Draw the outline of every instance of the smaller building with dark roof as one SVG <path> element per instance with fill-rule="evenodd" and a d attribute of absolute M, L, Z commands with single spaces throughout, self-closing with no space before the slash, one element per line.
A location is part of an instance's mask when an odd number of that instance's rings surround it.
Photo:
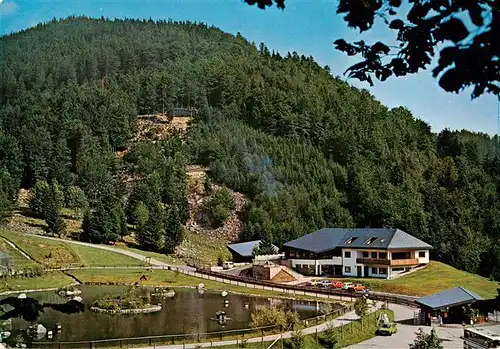
<path fill-rule="evenodd" d="M 425 325 L 430 325 L 434 319 L 436 322 L 444 324 L 470 322 L 470 314 L 467 308 L 477 301 L 481 301 L 483 299 L 473 292 L 461 287 L 456 287 L 435 294 L 423 297 L 415 301 L 421 307 L 421 317 L 424 321 Z"/>
<path fill-rule="evenodd" d="M 252 263 L 254 257 L 253 253 L 254 249 L 259 247 L 261 240 L 254 240 L 256 241 L 251 241 L 239 243 L 231 244 L 227 245 L 228 249 L 232 255 L 232 261 L 236 263 Z M 273 245 L 275 249 L 276 253 L 278 253 L 279 249 L 277 246 Z"/>
<path fill-rule="evenodd" d="M 282 246 L 286 257 L 291 263 L 292 268 L 305 275 L 336 275 L 355 277 L 373 277 L 390 279 L 410 271 L 415 268 L 429 263 L 429 251 L 432 246 L 401 230 L 392 228 L 364 228 L 360 229 L 342 228 L 324 228 L 288 242 Z"/>

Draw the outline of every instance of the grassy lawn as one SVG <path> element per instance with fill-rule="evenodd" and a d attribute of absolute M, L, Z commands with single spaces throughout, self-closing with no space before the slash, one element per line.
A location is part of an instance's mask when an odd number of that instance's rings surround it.
<path fill-rule="evenodd" d="M 229 260 L 231 256 L 226 246 L 229 241 L 224 237 L 215 235 L 210 237 L 205 234 L 198 234 L 188 231 L 184 231 L 184 239 L 179 248 L 183 251 L 184 259 L 193 261 L 204 264 L 216 264 L 218 257 L 221 256 L 225 260 Z"/>
<path fill-rule="evenodd" d="M 77 255 L 81 261 L 82 264 L 88 266 L 96 265 L 97 266 L 114 266 L 137 265 L 143 265 L 144 263 L 137 259 L 133 258 L 117 253 L 115 253 L 104 250 L 76 244 L 66 243 Z"/>
<path fill-rule="evenodd" d="M 431 261 L 428 267 L 398 279 L 392 280 L 362 279 L 350 279 L 354 282 L 358 282 L 368 286 L 371 290 L 411 295 L 416 296 L 422 296 L 431 294 L 458 286 L 461 286 L 472 291 L 485 298 L 494 298 L 497 294 L 496 289 L 500 287 L 500 283 L 491 281 L 483 277 L 463 271 L 458 270 L 448 265 L 435 261 Z"/>
<path fill-rule="evenodd" d="M 362 321 L 355 321 L 340 327 L 336 327 L 333 329 L 335 338 L 337 339 L 337 344 L 334 348 L 343 348 L 358 343 L 362 342 L 374 337 L 378 327 L 377 325 L 379 316 L 383 312 L 387 313 L 391 321 L 393 321 L 394 315 L 391 310 L 377 310 L 376 312 L 364 316 Z M 304 335 L 305 340 L 304 347 L 310 349 L 320 349 L 324 348 L 321 344 L 321 339 L 324 333 L 320 333 L 316 339 L 316 335 Z M 246 349 L 261 349 L 263 344 L 259 343 L 247 343 L 244 347 Z M 279 339 L 270 349 L 276 349 L 281 348 L 281 342 Z M 234 345 L 230 346 L 223 346 L 217 348 L 238 348 Z M 264 348 L 268 348 L 271 342 L 265 342 Z"/>
<path fill-rule="evenodd" d="M 132 284 L 139 281 L 140 277 L 145 274 L 149 279 L 146 281 L 141 281 L 139 285 L 148 286 L 190 287 L 195 287 L 202 282 L 207 290 L 225 290 L 229 292 L 274 297 L 280 297 L 292 299 L 313 300 L 320 300 L 324 302 L 329 300 L 321 298 L 288 294 L 266 290 L 249 288 L 198 278 L 180 273 L 166 270 L 155 270 L 149 271 L 138 269 L 97 270 L 75 270 L 70 273 L 83 282 L 102 283 L 121 283 Z"/>
<path fill-rule="evenodd" d="M 0 230 L 0 236 L 8 239 L 12 241 L 21 249 L 39 263 L 46 267 L 55 267 L 72 264 L 81 264 L 80 259 L 76 253 L 64 243 L 57 241 L 40 238 L 21 234 L 5 230 Z"/>
<path fill-rule="evenodd" d="M 97 265 L 101 266 L 142 265 L 142 261 L 116 253 L 90 247 L 73 244 L 60 241 L 46 239 L 38 237 L 21 234 L 6 230 L 0 230 L 0 236 L 8 239 L 12 241 L 36 261 L 46 267 L 56 267 L 74 265 L 82 265 L 86 266 Z"/>
<path fill-rule="evenodd" d="M 183 264 L 185 263 L 181 260 L 172 255 L 166 255 L 161 253 L 141 250 L 136 248 L 128 247 L 126 244 L 122 243 L 116 243 L 115 248 L 118 249 L 126 250 L 148 257 L 150 257 L 157 260 L 168 264 L 175 265 Z"/>
<path fill-rule="evenodd" d="M 33 278 L 11 278 L 5 279 L 0 281 L 0 292 L 11 291 L 20 291 L 24 290 L 35 289 L 56 288 L 66 286 L 74 282 L 74 280 L 61 272 L 51 272 L 41 276 Z"/>
<path fill-rule="evenodd" d="M 22 255 L 18 250 L 13 248 L 12 246 L 8 244 L 6 240 L 2 238 L 0 238 L 0 251 L 2 251 L 6 253 L 10 256 L 12 257 L 12 262 L 14 266 L 15 269 L 19 270 L 23 269 L 27 267 L 33 267 L 39 265 L 34 261 L 29 259 Z"/>

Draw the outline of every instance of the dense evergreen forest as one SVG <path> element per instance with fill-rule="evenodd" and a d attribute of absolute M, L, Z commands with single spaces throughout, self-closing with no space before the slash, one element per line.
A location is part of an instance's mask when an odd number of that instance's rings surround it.
<path fill-rule="evenodd" d="M 277 244 L 322 227 L 398 227 L 434 245 L 433 257 L 465 270 L 500 279 L 500 157 L 497 138 L 466 131 L 432 133 L 426 123 L 418 120 L 405 108 L 388 109 L 375 100 L 367 91 L 353 88 L 308 57 L 292 53 L 282 57 L 261 44 L 258 48 L 240 35 L 232 36 L 206 24 L 78 18 L 67 18 L 0 38 L 0 211 L 5 218 L 14 208 L 18 188 L 43 187 L 50 201 L 62 201 L 47 206 L 46 215 L 52 217 L 57 206 L 70 205 L 74 200 L 53 200 L 61 190 L 66 198 L 82 191 L 85 197 L 84 238 L 90 241 L 114 241 L 126 232 L 125 220 L 137 226 L 137 237 L 144 248 L 171 251 L 181 241 L 180 226 L 188 218 L 184 166 L 190 163 L 209 165 L 211 179 L 247 194 L 249 202 L 244 211 L 241 239 L 268 238 Z M 175 107 L 196 107 L 198 113 L 186 142 L 176 137 L 160 142 L 139 142 L 122 160 L 115 157 L 115 151 L 124 149 L 134 131 L 134 121 L 137 115 L 171 110 Z M 134 174 L 138 179 L 129 189 L 123 173 Z"/>

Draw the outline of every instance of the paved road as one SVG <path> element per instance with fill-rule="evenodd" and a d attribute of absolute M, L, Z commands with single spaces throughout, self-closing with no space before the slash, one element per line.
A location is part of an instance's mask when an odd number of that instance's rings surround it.
<path fill-rule="evenodd" d="M 410 343 L 413 343 L 415 336 L 415 332 L 417 332 L 419 327 L 423 328 L 426 333 L 430 332 L 431 328 L 430 326 L 417 326 L 402 324 L 398 324 L 398 329 L 397 333 L 391 336 L 377 336 L 364 342 L 347 347 L 346 349 L 370 349 L 374 348 L 393 349 L 403 349 L 408 348 Z M 443 347 L 446 349 L 463 349 L 463 340 L 459 337 L 463 335 L 463 328 L 452 328 L 436 327 L 437 334 L 443 341 Z M 388 307 L 394 311 L 396 322 L 404 322 L 413 319 L 413 313 L 414 309 L 408 308 L 400 305 L 390 304 Z"/>

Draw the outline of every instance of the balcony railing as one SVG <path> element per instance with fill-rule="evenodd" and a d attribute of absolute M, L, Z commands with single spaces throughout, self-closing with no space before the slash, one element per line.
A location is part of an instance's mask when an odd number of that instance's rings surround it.
<path fill-rule="evenodd" d="M 357 258 L 356 261 L 357 263 L 362 264 L 367 264 L 386 265 L 390 265 L 390 260 L 386 259 L 365 258 Z"/>
<path fill-rule="evenodd" d="M 390 263 L 391 266 L 400 266 L 411 265 L 415 265 L 419 264 L 418 261 L 418 259 L 398 259 L 394 260 L 391 260 Z"/>
<path fill-rule="evenodd" d="M 363 258 L 357 258 L 356 261 L 358 264 L 377 265 L 403 266 L 410 265 L 417 265 L 419 260 L 415 259 L 403 259 L 391 260 L 385 259 Z"/>

